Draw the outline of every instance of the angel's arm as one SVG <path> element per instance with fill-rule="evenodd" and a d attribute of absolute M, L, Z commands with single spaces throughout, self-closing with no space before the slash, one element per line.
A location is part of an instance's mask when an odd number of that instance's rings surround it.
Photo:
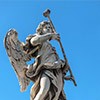
<path fill-rule="evenodd" d="M 48 40 L 55 39 L 56 40 L 60 38 L 58 34 L 50 33 L 46 33 L 48 34 L 41 35 L 37 35 L 30 40 L 31 44 L 35 46 L 36 45 L 41 44 L 46 41 Z"/>

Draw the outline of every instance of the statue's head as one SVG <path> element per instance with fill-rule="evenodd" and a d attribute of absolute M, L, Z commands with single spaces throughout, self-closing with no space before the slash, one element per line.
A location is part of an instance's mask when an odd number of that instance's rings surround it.
<path fill-rule="evenodd" d="M 52 29 L 50 25 L 50 22 L 46 21 L 42 21 L 44 22 L 41 22 L 38 26 L 36 30 L 37 34 L 41 34 L 42 36 L 42 34 L 51 33 L 52 31 Z"/>

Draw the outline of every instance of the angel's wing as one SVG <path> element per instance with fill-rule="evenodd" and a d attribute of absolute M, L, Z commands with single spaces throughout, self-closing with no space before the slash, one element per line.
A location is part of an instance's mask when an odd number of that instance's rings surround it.
<path fill-rule="evenodd" d="M 25 75 L 25 69 L 27 69 L 27 64 L 26 63 L 27 57 L 23 51 L 21 47 L 22 45 L 22 43 L 18 40 L 18 36 L 16 35 L 18 35 L 16 31 L 14 29 L 10 29 L 12 30 L 8 31 L 4 40 L 4 44 L 6 49 L 6 51 L 9 57 L 11 63 L 14 69 L 14 71 L 15 71 L 19 81 L 20 87 L 21 92 L 25 91 L 30 82 L 30 81 Z"/>

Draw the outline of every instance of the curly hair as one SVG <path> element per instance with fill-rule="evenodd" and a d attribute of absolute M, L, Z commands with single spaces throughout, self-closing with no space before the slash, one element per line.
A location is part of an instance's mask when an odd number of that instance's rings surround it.
<path fill-rule="evenodd" d="M 36 30 L 37 35 L 38 34 L 42 34 L 42 31 L 44 26 L 49 24 L 50 26 L 50 22 L 48 21 L 42 21 L 38 26 Z"/>

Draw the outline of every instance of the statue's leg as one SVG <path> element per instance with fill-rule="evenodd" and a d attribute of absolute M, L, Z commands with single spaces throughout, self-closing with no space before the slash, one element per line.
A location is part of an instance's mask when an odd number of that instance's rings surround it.
<path fill-rule="evenodd" d="M 36 96 L 34 100 L 43 100 L 49 90 L 50 86 L 50 80 L 48 76 L 44 74 L 43 74 L 40 80 L 40 89 Z"/>

